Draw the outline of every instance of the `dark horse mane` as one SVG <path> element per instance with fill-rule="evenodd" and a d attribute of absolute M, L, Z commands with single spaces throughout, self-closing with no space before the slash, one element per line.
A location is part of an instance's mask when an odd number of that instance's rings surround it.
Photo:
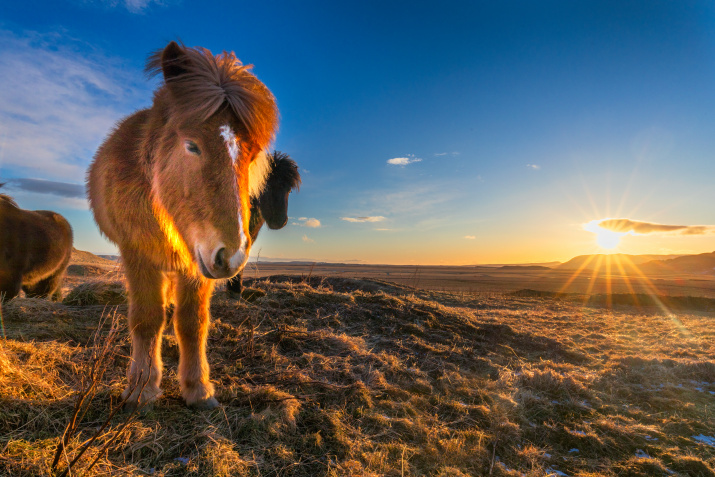
<path fill-rule="evenodd" d="M 17 204 L 13 198 L 6 194 L 4 194 L 0 193 L 0 201 L 6 202 L 7 203 L 17 208 L 19 208 L 18 204 Z M 6 183 L 0 183 L 0 188 L 2 188 L 5 184 Z"/>
<path fill-rule="evenodd" d="M 286 186 L 290 186 L 290 190 L 298 191 L 302 183 L 297 164 L 288 154 L 279 151 L 275 151 L 269 156 L 273 164 L 273 166 L 266 182 L 271 183 L 280 184 Z"/>

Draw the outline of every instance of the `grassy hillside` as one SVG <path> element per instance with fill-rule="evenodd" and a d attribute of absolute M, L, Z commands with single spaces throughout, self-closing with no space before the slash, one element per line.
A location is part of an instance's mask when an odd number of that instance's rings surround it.
<path fill-rule="evenodd" d="M 644 264 L 643 269 L 644 273 L 661 273 L 666 272 L 685 273 L 704 273 L 715 274 L 715 252 L 692 255 L 688 255 L 668 260 L 655 260 Z"/>
<path fill-rule="evenodd" d="M 287 277 L 253 282 L 262 292 L 249 304 L 218 293 L 212 305 L 213 322 L 209 340 L 209 359 L 222 408 L 209 412 L 192 412 L 183 406 L 175 377 L 178 353 L 175 337 L 167 333 L 162 349 L 165 361 L 164 396 L 153 409 L 125 424 L 128 415 L 116 414 L 104 430 L 99 431 L 122 390 L 128 350 L 124 320 L 126 305 L 106 308 L 102 305 L 71 306 L 32 299 L 16 299 L 3 306 L 6 338 L 0 347 L 0 475 L 23 476 L 59 475 L 84 444 L 97 434 L 71 472 L 78 476 L 96 457 L 97 463 L 87 475 L 224 476 L 418 475 L 571 476 L 714 476 L 715 460 L 715 325 L 712 314 L 692 312 L 668 315 L 653 309 L 618 308 L 611 310 L 543 297 L 427 292 L 380 281 Z M 90 339 L 102 316 L 113 314 L 120 318 L 119 336 L 109 338 L 118 354 L 106 357 L 106 372 L 53 474 L 50 468 L 56 447 L 72 414 L 77 393 L 87 375 L 111 326 L 104 324 L 99 341 Z M 86 289 L 73 296 L 98 292 Z"/>
<path fill-rule="evenodd" d="M 666 261 L 681 257 L 678 255 L 631 255 L 618 253 L 616 254 L 602 254 L 582 255 L 575 257 L 560 265 L 558 269 L 571 270 L 596 271 L 601 274 L 622 274 L 626 275 L 639 276 L 641 267 L 648 263 L 655 261 Z"/>

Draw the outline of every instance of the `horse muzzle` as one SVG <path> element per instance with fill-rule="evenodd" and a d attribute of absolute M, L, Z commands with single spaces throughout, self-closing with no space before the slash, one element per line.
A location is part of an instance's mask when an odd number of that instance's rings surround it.
<path fill-rule="evenodd" d="M 208 279 L 224 279 L 233 277 L 243 269 L 248 258 L 247 248 L 244 242 L 233 255 L 229 255 L 228 249 L 221 243 L 208 254 L 202 252 L 201 247 L 197 246 L 195 252 L 196 261 L 200 272 Z"/>

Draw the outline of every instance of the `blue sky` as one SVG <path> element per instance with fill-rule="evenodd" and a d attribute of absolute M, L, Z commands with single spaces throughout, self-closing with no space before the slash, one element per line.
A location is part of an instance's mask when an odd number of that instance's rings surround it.
<path fill-rule="evenodd" d="M 291 195 L 289 226 L 279 231 L 263 231 L 252 252 L 263 257 L 378 263 L 457 264 L 553 261 L 600 250 L 593 233 L 583 229 L 584 222 L 611 217 L 661 224 L 715 225 L 715 133 L 715 6 L 710 2 L 639 1 L 345 2 L 79 1 L 2 2 L 0 14 L 0 179 L 23 208 L 56 210 L 67 216 L 75 229 L 76 247 L 101 254 L 116 249 L 100 237 L 82 194 L 83 176 L 94 152 L 116 121 L 137 109 L 150 106 L 156 80 L 146 80 L 142 71 L 147 54 L 174 39 L 215 52 L 232 49 L 268 85 L 278 100 L 282 121 L 275 145 L 299 162 L 304 183 L 299 193 Z M 654 233 L 625 235 L 616 251 L 631 253 L 701 253 L 715 250 L 714 234 Z"/>

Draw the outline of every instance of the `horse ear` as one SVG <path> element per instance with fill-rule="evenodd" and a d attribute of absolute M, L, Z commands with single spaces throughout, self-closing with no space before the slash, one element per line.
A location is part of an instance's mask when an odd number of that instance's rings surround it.
<path fill-rule="evenodd" d="M 161 55 L 161 66 L 164 77 L 167 82 L 172 79 L 188 72 L 188 59 L 184 49 L 174 41 L 171 41 L 164 49 Z"/>

